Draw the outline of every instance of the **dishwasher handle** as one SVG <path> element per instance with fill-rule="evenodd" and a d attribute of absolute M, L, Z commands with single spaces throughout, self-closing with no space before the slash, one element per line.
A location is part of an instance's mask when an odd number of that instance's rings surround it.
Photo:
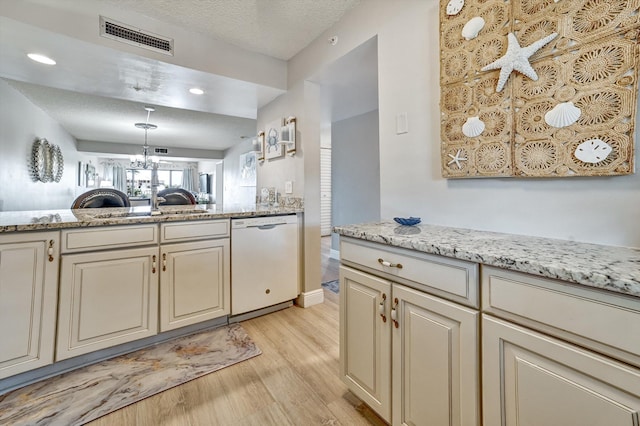
<path fill-rule="evenodd" d="M 273 229 L 278 225 L 276 224 L 267 224 L 265 225 L 261 225 L 256 227 L 257 229 L 262 230 L 268 230 Z"/>

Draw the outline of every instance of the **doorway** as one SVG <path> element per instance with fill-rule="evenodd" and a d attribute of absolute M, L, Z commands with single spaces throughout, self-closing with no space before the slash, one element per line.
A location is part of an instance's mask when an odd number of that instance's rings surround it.
<path fill-rule="evenodd" d="M 364 43 L 335 61 L 313 79 L 320 85 L 321 119 L 320 151 L 321 230 L 323 250 L 332 226 L 380 220 L 379 126 L 378 109 L 378 73 L 377 36 Z M 339 240 L 337 235 L 332 235 L 328 258 L 339 258 Z M 326 268 L 323 251 L 323 272 Z"/>

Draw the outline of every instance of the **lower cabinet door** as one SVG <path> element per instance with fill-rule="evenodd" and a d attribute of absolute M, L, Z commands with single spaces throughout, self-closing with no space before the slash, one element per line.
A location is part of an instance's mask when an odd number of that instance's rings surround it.
<path fill-rule="evenodd" d="M 387 422 L 391 422 L 391 337 L 389 313 L 389 307 L 391 295 L 391 282 L 342 266 L 340 272 L 340 363 L 342 379 L 354 394 L 373 409 Z"/>
<path fill-rule="evenodd" d="M 57 300 L 57 280 L 59 260 L 59 232 L 27 233 L 0 235 L 0 379 L 53 363 L 54 359 L 55 324 Z"/>
<path fill-rule="evenodd" d="M 392 316 L 393 366 L 392 412 L 394 425 L 438 425 L 477 426 L 479 422 L 479 316 L 478 312 L 401 285 L 393 284 Z"/>
<path fill-rule="evenodd" d="M 230 276 L 229 239 L 224 239 L 167 245 L 161 246 L 160 313 L 160 331 L 166 331 L 230 314 Z"/>
<path fill-rule="evenodd" d="M 158 247 L 151 247 L 76 254 L 62 256 L 61 271 L 58 334 L 56 359 L 60 360 L 154 335 L 158 333 Z"/>
<path fill-rule="evenodd" d="M 485 425 L 497 425 L 546 426 L 551 425 L 574 426 L 635 426 L 640 424 L 640 370 L 561 341 L 483 314 L 483 413 Z"/>

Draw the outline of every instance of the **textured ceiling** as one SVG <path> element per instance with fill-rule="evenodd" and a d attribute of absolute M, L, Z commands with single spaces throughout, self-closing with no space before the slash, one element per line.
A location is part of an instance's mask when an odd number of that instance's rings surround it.
<path fill-rule="evenodd" d="M 161 21 L 184 27 L 245 49 L 281 59 L 288 60 L 335 23 L 350 9 L 362 0 L 178 0 L 98 0 L 99 2 L 134 11 Z"/>
<path fill-rule="evenodd" d="M 106 141 L 116 143 L 141 143 L 144 139 L 144 131 L 135 127 L 134 122 L 146 122 L 147 113 L 144 109 L 144 104 L 107 97 L 90 95 L 10 80 L 6 81 L 57 121 L 63 124 L 66 130 L 79 140 Z M 159 106 L 156 105 L 149 122 L 157 125 L 158 129 L 150 131 L 148 136 L 150 145 L 158 147 L 187 147 L 193 149 L 216 150 L 224 150 L 231 144 L 239 142 L 242 136 L 252 136 L 255 132 L 255 120 Z"/>
<path fill-rule="evenodd" d="M 0 77 L 14 81 L 10 84 L 43 109 L 79 140 L 139 144 L 143 135 L 132 124 L 144 118 L 143 105 L 154 105 L 157 109 L 151 120 L 160 127 L 149 136 L 156 146 L 199 149 L 222 150 L 234 145 L 243 136 L 256 135 L 255 118 L 258 109 L 283 93 L 282 89 L 204 72 L 92 43 L 54 32 L 45 25 L 36 26 L 0 15 Z M 176 25 L 234 45 L 240 48 L 288 60 L 338 20 L 361 0 L 30 0 L 26 3 L 39 4 L 62 11 L 82 12 L 87 21 L 78 20 L 78 26 L 95 25 L 95 17 L 100 5 L 144 15 L 168 25 Z M 339 67 L 339 71 L 323 77 L 320 82 L 331 87 L 331 99 L 343 109 L 359 112 L 377 102 L 377 93 L 369 89 L 375 86 L 375 49 L 369 49 L 372 61 L 359 59 L 354 66 Z M 48 69 L 27 59 L 24 53 L 37 48 L 51 54 L 60 62 L 55 67 Z M 187 88 L 196 86 L 205 89 L 205 96 L 195 97 L 187 93 Z M 46 15 L 33 10 L 34 22 L 42 21 Z M 363 63 L 374 70 L 362 69 Z"/>

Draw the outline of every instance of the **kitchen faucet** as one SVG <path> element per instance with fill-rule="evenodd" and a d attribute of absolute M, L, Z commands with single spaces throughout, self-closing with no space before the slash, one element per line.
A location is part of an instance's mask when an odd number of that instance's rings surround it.
<path fill-rule="evenodd" d="M 159 203 L 166 200 L 162 197 L 157 197 L 158 187 L 158 162 L 152 162 L 151 179 L 151 215 L 160 215 L 161 213 L 159 207 Z"/>

